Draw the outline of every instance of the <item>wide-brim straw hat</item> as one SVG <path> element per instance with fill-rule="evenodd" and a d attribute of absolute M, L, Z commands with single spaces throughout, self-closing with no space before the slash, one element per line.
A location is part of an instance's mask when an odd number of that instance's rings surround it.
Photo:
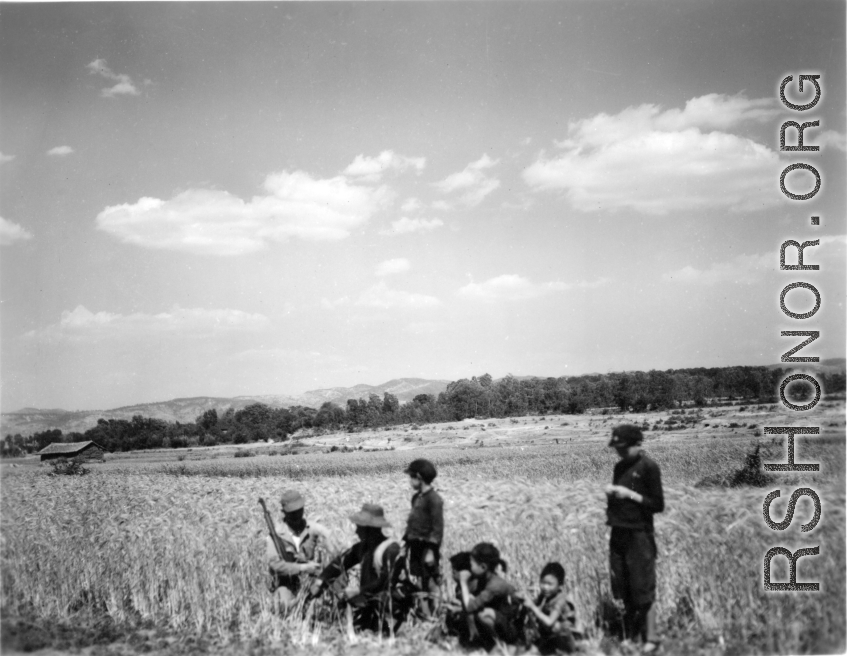
<path fill-rule="evenodd" d="M 385 518 L 383 509 L 380 505 L 365 503 L 360 511 L 349 516 L 350 521 L 359 526 L 378 527 L 387 527 L 391 525 Z"/>

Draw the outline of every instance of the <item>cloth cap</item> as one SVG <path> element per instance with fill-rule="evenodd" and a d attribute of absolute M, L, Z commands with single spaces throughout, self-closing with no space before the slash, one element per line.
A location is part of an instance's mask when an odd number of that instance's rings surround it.
<path fill-rule="evenodd" d="M 383 509 L 380 505 L 365 503 L 360 511 L 349 516 L 349 519 L 355 524 L 360 526 L 379 527 L 386 527 L 391 525 L 385 518 Z"/>
<path fill-rule="evenodd" d="M 625 424 L 613 428 L 611 440 L 608 444 L 609 447 L 627 447 L 635 445 L 640 445 L 643 441 L 643 433 L 639 427 L 631 424 Z"/>
<path fill-rule="evenodd" d="M 304 508 L 304 501 L 300 493 L 294 490 L 287 490 L 282 493 L 281 500 L 283 512 L 292 512 Z"/>

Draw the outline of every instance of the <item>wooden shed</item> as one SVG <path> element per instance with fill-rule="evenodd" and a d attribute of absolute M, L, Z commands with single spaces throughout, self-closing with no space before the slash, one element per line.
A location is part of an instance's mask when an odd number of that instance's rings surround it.
<path fill-rule="evenodd" d="M 105 449 L 100 445 L 93 441 L 87 441 L 83 442 L 63 443 L 51 443 L 39 452 L 41 461 L 55 460 L 60 458 L 71 459 L 75 459 L 81 461 L 104 460 Z"/>

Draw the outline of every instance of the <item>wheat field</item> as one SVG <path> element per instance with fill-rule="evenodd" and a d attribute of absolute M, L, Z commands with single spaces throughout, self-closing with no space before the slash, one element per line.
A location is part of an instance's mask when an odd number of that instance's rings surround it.
<path fill-rule="evenodd" d="M 295 487 L 305 496 L 308 517 L 329 527 L 338 545 L 352 544 L 355 535 L 347 516 L 367 501 L 382 503 L 397 537 L 404 527 L 410 493 L 402 468 L 413 457 L 431 457 L 440 467 L 436 485 L 445 500 L 445 557 L 485 539 L 496 543 L 510 567 L 507 578 L 526 590 L 533 588 L 543 563 L 555 559 L 565 564 L 568 585 L 588 630 L 588 649 L 616 653 L 593 620 L 601 600 L 609 594 L 604 487 L 616 458 L 597 441 L 576 446 L 455 450 L 448 449 L 205 460 L 139 465 L 112 463 L 83 477 L 48 477 L 42 467 L 7 471 L 2 481 L 2 606 L 4 616 L 28 616 L 47 622 L 71 622 L 106 615 L 119 627 L 155 626 L 179 636 L 205 636 L 217 645 L 253 644 L 280 645 L 311 651 L 346 644 L 341 627 L 331 619 L 319 623 L 299 612 L 282 617 L 267 590 L 263 558 L 265 528 L 257 498 L 276 499 L 284 488 Z M 746 442 L 713 439 L 705 443 L 680 441 L 647 449 L 663 468 L 667 512 L 656 516 L 659 583 L 657 609 L 661 630 L 678 653 L 834 653 L 845 646 L 844 443 L 832 440 L 806 445 L 804 455 L 826 463 L 819 474 L 783 476 L 774 487 L 748 489 L 696 488 L 690 483 L 742 464 Z M 768 548 L 779 545 L 795 548 L 820 544 L 820 556 L 800 560 L 798 580 L 821 580 L 819 593 L 765 593 L 762 588 L 762 560 Z M 764 525 L 761 502 L 772 488 L 782 490 L 771 515 L 782 517 L 786 499 L 800 482 L 813 486 L 825 504 L 820 523 L 809 535 L 798 532 L 808 510 L 801 501 L 794 524 L 782 535 Z M 440 648 L 423 643 L 424 627 L 411 622 L 401 630 L 391 648 L 409 653 Z M 774 580 L 786 580 L 787 566 L 774 560 Z M 770 455 L 780 460 L 782 447 L 773 446 Z"/>

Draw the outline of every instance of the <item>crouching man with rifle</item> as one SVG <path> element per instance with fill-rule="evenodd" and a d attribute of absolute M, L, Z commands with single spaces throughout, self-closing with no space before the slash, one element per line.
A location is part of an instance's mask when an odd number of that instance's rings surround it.
<path fill-rule="evenodd" d="M 298 592 L 301 586 L 301 575 L 316 575 L 321 569 L 320 559 L 321 551 L 330 552 L 331 542 L 328 530 L 319 524 L 307 522 L 304 515 L 304 500 L 296 490 L 286 490 L 281 497 L 281 506 L 283 514 L 283 520 L 281 524 L 273 520 L 263 498 L 258 499 L 263 511 L 269 534 L 266 539 L 266 559 L 271 575 L 269 589 L 274 594 L 283 610 L 288 610 L 293 606 Z"/>
<path fill-rule="evenodd" d="M 356 629 L 378 632 L 394 632 L 405 619 L 413 603 L 413 599 L 406 591 L 400 577 L 403 561 L 398 557 L 401 549 L 400 543 L 384 535 L 382 528 L 389 526 L 381 506 L 366 503 L 359 512 L 350 515 L 350 519 L 356 526 L 356 535 L 360 540 L 331 562 L 311 585 L 310 596 L 315 597 L 354 567 L 360 565 L 360 584 L 358 588 L 349 588 L 337 594 L 346 607 L 349 620 Z"/>

